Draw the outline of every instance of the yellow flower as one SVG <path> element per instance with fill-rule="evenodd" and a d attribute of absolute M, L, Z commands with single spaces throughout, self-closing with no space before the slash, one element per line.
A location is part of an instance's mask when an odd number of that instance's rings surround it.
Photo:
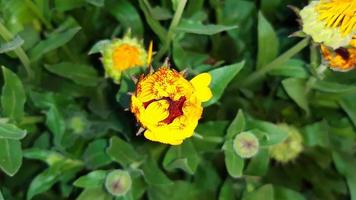
<path fill-rule="evenodd" d="M 327 62 L 329 67 L 334 70 L 337 71 L 343 71 L 343 72 L 351 70 L 355 68 L 356 66 L 356 36 L 350 43 L 350 46 L 345 48 L 341 47 L 335 50 L 330 49 L 327 47 L 323 45 L 321 45 L 321 52 L 325 61 Z"/>
<path fill-rule="evenodd" d="M 331 47 L 335 49 L 345 46 L 349 44 L 352 37 L 356 32 L 356 0 L 321 0 L 319 1 L 313 1 L 307 6 L 302 9 L 300 13 L 303 23 L 303 31 L 307 34 L 311 36 L 315 42 L 322 43 L 327 46 Z"/>
<path fill-rule="evenodd" d="M 140 43 L 137 38 L 133 38 L 129 36 L 131 34 L 128 34 L 121 39 L 115 39 L 110 43 L 106 45 L 103 51 L 103 60 L 102 60 L 105 70 L 107 76 L 112 78 L 115 82 L 119 84 L 121 76 L 122 71 L 124 71 L 130 68 L 142 66 L 146 66 L 146 60 L 148 60 L 146 51 L 141 41 Z"/>
<path fill-rule="evenodd" d="M 213 96 L 209 87 L 211 80 L 211 75 L 207 73 L 199 74 L 190 81 L 186 80 L 181 73 L 167 67 L 163 66 L 158 71 L 151 73 L 146 76 L 142 75 L 137 83 L 135 91 L 131 98 L 131 110 L 142 127 L 146 129 L 144 135 L 148 140 L 174 145 L 178 145 L 182 143 L 184 139 L 192 136 L 202 114 L 203 109 L 201 103 L 209 100 Z"/>

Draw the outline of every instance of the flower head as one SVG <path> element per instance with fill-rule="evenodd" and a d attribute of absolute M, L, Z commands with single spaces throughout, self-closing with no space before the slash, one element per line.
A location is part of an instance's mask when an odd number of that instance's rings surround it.
<path fill-rule="evenodd" d="M 321 52 L 324 59 L 327 63 L 330 68 L 336 71 L 348 71 L 354 69 L 356 66 L 356 37 L 354 37 L 354 38 L 350 43 L 349 47 L 341 47 L 335 50 L 329 48 L 323 45 L 321 45 Z"/>
<path fill-rule="evenodd" d="M 116 83 L 119 83 L 121 76 L 122 71 L 124 71 L 130 68 L 147 65 L 146 60 L 147 62 L 147 53 L 141 41 L 140 43 L 137 38 L 130 37 L 130 34 L 128 34 L 121 39 L 115 39 L 110 43 L 105 46 L 103 52 L 103 63 L 107 76 L 112 78 Z"/>
<path fill-rule="evenodd" d="M 271 157 L 278 161 L 282 163 L 286 163 L 293 160 L 302 152 L 303 148 L 302 141 L 302 137 L 299 131 L 295 127 L 287 125 L 288 124 L 278 124 L 278 127 L 284 130 L 288 133 L 288 137 L 281 143 L 271 146 L 269 150 L 270 154 Z"/>
<path fill-rule="evenodd" d="M 249 132 L 243 132 L 239 134 L 234 138 L 233 145 L 234 150 L 240 157 L 245 158 L 250 158 L 257 154 L 259 149 L 259 143 L 258 139 L 253 133 Z"/>
<path fill-rule="evenodd" d="M 107 176 L 105 182 L 105 186 L 108 192 L 113 195 L 117 197 L 119 197 L 125 195 L 131 188 L 132 182 L 130 174 L 126 171 L 122 170 L 113 170 L 115 171 L 111 171 Z"/>
<path fill-rule="evenodd" d="M 312 1 L 309 5 L 305 7 L 301 10 L 300 15 L 302 19 L 303 25 L 303 31 L 312 37 L 314 41 L 336 49 L 340 47 L 348 45 L 352 37 L 356 32 L 356 1 L 352 0 L 322 0 L 318 1 Z"/>
<path fill-rule="evenodd" d="M 137 83 L 135 91 L 131 98 L 131 111 L 145 130 L 144 136 L 150 140 L 173 145 L 177 145 L 182 143 L 184 139 L 192 136 L 200 118 L 203 110 L 201 103 L 207 101 L 213 96 L 209 87 L 211 80 L 210 74 L 206 73 L 199 74 L 190 81 L 186 80 L 181 73 L 164 66 L 157 71 L 141 77 Z"/>

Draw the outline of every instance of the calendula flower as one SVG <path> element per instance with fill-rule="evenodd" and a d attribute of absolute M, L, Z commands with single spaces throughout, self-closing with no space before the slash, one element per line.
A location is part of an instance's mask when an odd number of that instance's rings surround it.
<path fill-rule="evenodd" d="M 307 34 L 311 36 L 315 42 L 322 43 L 327 46 L 331 47 L 335 49 L 345 46 L 349 44 L 352 37 L 356 32 L 356 0 L 321 0 L 319 1 L 312 1 L 309 5 L 305 7 L 301 10 L 300 14 L 303 24 L 303 31 Z"/>
<path fill-rule="evenodd" d="M 147 66 L 150 61 L 152 53 L 152 43 L 151 41 L 149 52 L 149 57 L 142 43 L 142 41 L 138 41 L 138 39 L 130 36 L 130 34 L 128 34 L 121 39 L 115 39 L 110 43 L 105 46 L 103 50 L 103 56 L 102 60 L 105 70 L 107 76 L 112 78 L 115 82 L 119 84 L 122 72 L 130 68 Z"/>
<path fill-rule="evenodd" d="M 269 150 L 270 154 L 271 157 L 277 161 L 278 161 L 282 163 L 286 163 L 295 159 L 302 152 L 303 148 L 302 142 L 303 140 L 301 135 L 299 131 L 295 127 L 287 125 L 288 124 L 278 124 L 278 127 L 282 129 L 288 133 L 288 137 L 281 143 L 271 146 Z"/>
<path fill-rule="evenodd" d="M 182 74 L 163 65 L 158 71 L 145 75 L 141 76 L 137 83 L 135 91 L 131 98 L 131 110 L 140 124 L 145 129 L 144 136 L 150 140 L 173 145 L 177 145 L 182 143 L 184 139 L 192 136 L 202 114 L 203 109 L 201 103 L 209 100 L 213 96 L 209 87 L 211 80 L 211 75 L 208 73 L 199 74 L 190 81 L 186 80 Z"/>
<path fill-rule="evenodd" d="M 341 47 L 335 50 L 328 48 L 327 46 L 321 45 L 321 51 L 324 59 L 327 63 L 330 68 L 336 71 L 348 71 L 354 69 L 356 66 L 356 38 L 355 36 L 348 47 Z"/>

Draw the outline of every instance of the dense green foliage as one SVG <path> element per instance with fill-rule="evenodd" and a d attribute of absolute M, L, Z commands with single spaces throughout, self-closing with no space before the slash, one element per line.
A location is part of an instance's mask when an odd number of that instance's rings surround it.
<path fill-rule="evenodd" d="M 251 200 L 356 199 L 356 145 L 356 71 L 344 73 L 318 67 L 321 62 L 318 47 L 307 38 L 287 37 L 299 29 L 296 15 L 287 5 L 303 7 L 308 1 L 288 0 L 113 0 L 0 0 L 0 61 L 1 69 L 0 168 L 0 200 L 28 199 L 72 199 L 85 200 L 124 199 L 179 200 L 218 199 L 222 200 L 237 199 Z M 193 137 L 186 140 L 179 146 L 171 146 L 153 142 L 135 134 L 138 129 L 133 115 L 125 109 L 130 105 L 127 93 L 135 88 L 128 72 L 124 74 L 120 86 L 105 78 L 99 52 L 93 46 L 100 41 L 123 36 L 129 28 L 135 37 L 143 39 L 146 46 L 152 39 L 155 53 L 153 65 L 156 69 L 168 56 L 173 68 L 180 70 L 188 69 L 189 78 L 201 72 L 209 72 L 213 78 L 211 85 L 214 97 L 204 105 L 204 113 Z M 280 128 L 279 123 L 287 123 L 301 133 L 303 149 L 301 154 L 289 162 L 279 162 L 270 155 L 270 147 L 287 141 L 288 130 Z M 251 158 L 241 158 L 234 149 L 234 137 L 242 131 L 249 131 L 255 134 L 259 141 L 259 152 Z M 113 184 L 121 181 L 130 189 L 123 196 Z M 112 170 L 126 170 L 123 174 L 108 177 Z M 127 180 L 127 171 L 133 180 Z M 125 180 L 119 180 L 121 176 L 125 176 Z"/>

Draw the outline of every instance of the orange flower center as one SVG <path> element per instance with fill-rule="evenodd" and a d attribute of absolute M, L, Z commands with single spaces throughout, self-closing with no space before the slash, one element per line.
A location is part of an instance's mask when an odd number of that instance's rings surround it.
<path fill-rule="evenodd" d="M 132 67 L 141 65 L 143 64 L 141 60 L 140 59 L 140 52 L 138 48 L 134 46 L 127 44 L 123 44 L 114 49 L 114 50 L 112 54 L 114 67 L 115 69 L 120 71 L 125 70 Z"/>
<path fill-rule="evenodd" d="M 169 105 L 168 110 L 169 114 L 165 119 L 160 122 L 162 122 L 166 124 L 170 124 L 178 117 L 184 114 L 182 109 L 184 104 L 186 100 L 186 98 L 187 97 L 183 96 L 176 101 L 175 101 L 168 97 L 164 97 L 160 99 L 154 99 L 143 103 L 144 108 L 146 108 L 152 103 L 156 101 L 165 100 L 169 103 Z"/>

